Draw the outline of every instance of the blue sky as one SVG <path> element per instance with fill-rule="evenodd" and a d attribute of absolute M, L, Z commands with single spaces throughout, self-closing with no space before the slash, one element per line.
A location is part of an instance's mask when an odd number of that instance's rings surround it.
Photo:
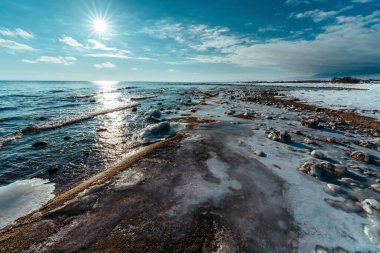
<path fill-rule="evenodd" d="M 126 80 L 157 81 L 237 81 L 317 78 L 346 75 L 375 78 L 380 78 L 380 1 L 376 0 L 237 0 L 185 0 L 112 0 L 106 1 L 84 0 L 0 0 L 0 80 Z M 95 23 L 100 21 L 106 26 L 101 33 Z"/>

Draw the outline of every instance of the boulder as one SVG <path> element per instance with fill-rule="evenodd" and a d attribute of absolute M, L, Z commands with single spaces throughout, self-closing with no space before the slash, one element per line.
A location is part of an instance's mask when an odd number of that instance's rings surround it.
<path fill-rule="evenodd" d="M 351 153 L 351 157 L 355 159 L 356 160 L 367 163 L 369 163 L 369 164 L 373 162 L 373 157 L 371 156 L 367 153 L 360 151 L 356 151 Z"/>
<path fill-rule="evenodd" d="M 289 143 L 291 142 L 291 138 L 290 134 L 286 131 L 272 131 L 274 132 L 270 132 L 267 137 L 272 140 L 284 143 Z"/>
<path fill-rule="evenodd" d="M 301 125 L 305 127 L 311 128 L 315 129 L 320 127 L 319 126 L 320 120 L 317 118 L 309 118 L 311 119 L 307 119 L 301 120 Z"/>

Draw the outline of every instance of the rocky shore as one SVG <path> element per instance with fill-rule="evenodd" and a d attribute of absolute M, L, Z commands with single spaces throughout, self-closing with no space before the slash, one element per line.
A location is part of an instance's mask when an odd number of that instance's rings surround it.
<path fill-rule="evenodd" d="M 179 103 L 188 108 L 177 114 L 164 110 L 152 110 L 146 116 L 151 122 L 150 126 L 135 136 L 134 141 L 140 141 L 144 146 L 104 172 L 79 184 L 71 189 L 57 196 L 39 210 L 18 220 L 16 224 L 4 228 L 0 233 L 0 252 L 378 252 L 380 248 L 380 179 L 378 170 L 380 165 L 380 121 L 346 110 L 335 110 L 307 104 L 284 96 L 281 91 L 272 89 L 230 88 L 219 87 L 206 92 L 196 89 L 188 89 Z"/>

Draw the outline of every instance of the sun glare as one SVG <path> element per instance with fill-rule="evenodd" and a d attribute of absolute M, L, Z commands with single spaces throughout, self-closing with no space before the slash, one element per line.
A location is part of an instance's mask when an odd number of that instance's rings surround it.
<path fill-rule="evenodd" d="M 93 28 L 94 32 L 100 35 L 102 35 L 106 33 L 108 28 L 108 25 L 106 21 L 101 19 L 97 19 L 93 21 Z"/>

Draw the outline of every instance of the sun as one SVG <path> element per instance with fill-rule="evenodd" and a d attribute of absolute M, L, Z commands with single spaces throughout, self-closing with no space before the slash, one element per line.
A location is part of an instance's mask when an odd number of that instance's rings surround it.
<path fill-rule="evenodd" d="M 99 35 L 105 35 L 103 34 L 107 33 L 108 28 L 108 24 L 106 20 L 100 19 L 95 19 L 93 22 L 92 27 L 94 32 Z"/>

